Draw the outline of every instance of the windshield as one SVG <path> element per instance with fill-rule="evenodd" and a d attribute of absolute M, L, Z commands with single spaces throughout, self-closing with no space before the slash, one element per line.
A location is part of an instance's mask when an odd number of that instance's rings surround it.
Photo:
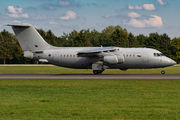
<path fill-rule="evenodd" d="M 164 54 L 160 53 L 161 56 L 164 56 Z"/>
<path fill-rule="evenodd" d="M 166 56 L 164 54 L 160 53 L 153 53 L 154 57 Z"/>

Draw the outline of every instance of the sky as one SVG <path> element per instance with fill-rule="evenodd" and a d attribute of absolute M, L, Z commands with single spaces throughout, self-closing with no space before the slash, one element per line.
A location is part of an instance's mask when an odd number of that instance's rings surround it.
<path fill-rule="evenodd" d="M 18 24 L 27 23 L 31 24 L 35 27 L 47 31 L 50 29 L 58 37 L 63 35 L 63 32 L 67 34 L 74 30 L 79 31 L 83 29 L 88 29 L 92 30 L 94 29 L 100 32 L 107 27 L 111 25 L 116 26 L 118 25 L 122 27 L 127 29 L 127 31 L 132 33 L 135 35 L 143 34 L 147 36 L 151 33 L 157 32 L 160 34 L 166 33 L 170 38 L 180 37 L 180 17 L 179 13 L 180 9 L 180 0 L 0 0 L 0 32 L 4 29 L 8 30 L 9 32 L 13 33 L 11 27 L 4 26 L 7 24 Z"/>

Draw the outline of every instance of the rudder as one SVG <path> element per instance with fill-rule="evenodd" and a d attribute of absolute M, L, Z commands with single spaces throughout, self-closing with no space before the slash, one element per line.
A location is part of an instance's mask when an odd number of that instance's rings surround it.
<path fill-rule="evenodd" d="M 18 40 L 23 51 L 33 51 L 31 52 L 45 50 L 54 48 L 54 46 L 49 45 L 41 36 L 33 26 L 29 24 L 24 24 L 20 25 L 8 25 L 6 26 L 11 26 Z"/>

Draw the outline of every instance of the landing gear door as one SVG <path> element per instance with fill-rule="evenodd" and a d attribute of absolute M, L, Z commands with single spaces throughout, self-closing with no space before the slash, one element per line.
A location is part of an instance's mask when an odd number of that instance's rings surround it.
<path fill-rule="evenodd" d="M 147 52 L 143 52 L 143 62 L 148 62 L 149 60 L 149 53 Z"/>

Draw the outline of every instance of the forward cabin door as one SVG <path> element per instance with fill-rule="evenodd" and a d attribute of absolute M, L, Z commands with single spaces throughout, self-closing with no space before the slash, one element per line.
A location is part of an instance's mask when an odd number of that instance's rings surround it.
<path fill-rule="evenodd" d="M 148 62 L 149 60 L 149 53 L 147 52 L 143 52 L 143 62 Z"/>
<path fill-rule="evenodd" d="M 54 59 L 54 63 L 59 63 L 59 53 L 53 53 Z"/>

